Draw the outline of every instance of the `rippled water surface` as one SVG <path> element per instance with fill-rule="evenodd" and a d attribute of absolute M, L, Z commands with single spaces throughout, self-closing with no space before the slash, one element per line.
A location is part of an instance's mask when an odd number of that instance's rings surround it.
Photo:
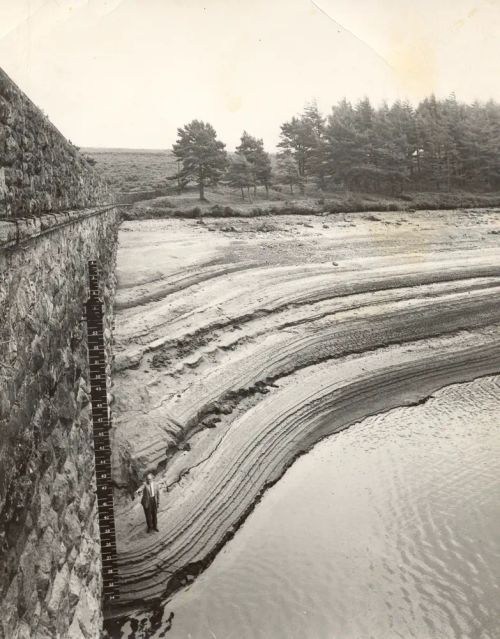
<path fill-rule="evenodd" d="M 269 490 L 250 517 L 205 573 L 166 604 L 161 629 L 143 636 L 203 639 L 335 639 L 447 638 L 500 639 L 500 378 L 490 378 L 444 389 L 423 405 L 398 409 L 366 420 L 337 435 L 327 438 L 294 464 L 279 483 Z M 169 633 L 166 621 L 172 611 L 174 615 Z"/>

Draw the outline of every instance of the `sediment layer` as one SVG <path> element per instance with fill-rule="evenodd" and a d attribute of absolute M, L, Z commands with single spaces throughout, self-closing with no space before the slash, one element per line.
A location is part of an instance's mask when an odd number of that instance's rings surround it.
<path fill-rule="evenodd" d="M 441 386 L 500 371 L 500 307 L 499 212 L 462 212 L 423 214 L 385 214 L 376 221 L 369 216 L 271 220 L 265 232 L 253 220 L 200 223 L 173 221 L 127 222 L 122 231 L 117 322 L 117 361 L 113 474 L 117 486 L 132 490 L 150 469 L 163 487 L 158 535 L 146 536 L 140 503 L 118 494 L 117 522 L 122 604 L 126 605 L 155 599 L 179 584 L 179 575 L 196 574 L 242 521 L 266 486 L 278 479 L 290 462 L 320 439 L 370 414 L 423 400 Z"/>

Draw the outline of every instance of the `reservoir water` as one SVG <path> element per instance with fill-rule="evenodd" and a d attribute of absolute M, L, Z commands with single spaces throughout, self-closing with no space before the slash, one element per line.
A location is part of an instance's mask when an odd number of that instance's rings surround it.
<path fill-rule="evenodd" d="M 124 636 L 176 639 L 500 639 L 500 377 L 444 388 L 423 404 L 371 417 L 319 443 L 312 451 L 297 460 L 278 483 L 269 489 L 248 519 L 207 570 L 196 581 L 167 601 L 163 610 L 151 618 L 145 615 L 125 624 Z"/>

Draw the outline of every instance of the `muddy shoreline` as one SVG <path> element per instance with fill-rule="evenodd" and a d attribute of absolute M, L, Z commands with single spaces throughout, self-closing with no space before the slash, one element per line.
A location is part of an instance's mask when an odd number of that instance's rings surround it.
<path fill-rule="evenodd" d="M 395 212 L 374 216 L 346 215 L 336 219 L 280 217 L 263 220 L 214 220 L 204 223 L 164 219 L 123 223 L 118 268 L 119 280 L 115 390 L 114 478 L 117 488 L 117 532 L 123 609 L 151 603 L 173 591 L 204 569 L 251 511 L 267 486 L 275 482 L 295 459 L 322 438 L 370 414 L 422 401 L 440 387 L 500 371 L 499 310 L 497 301 L 500 284 L 500 220 L 498 210 L 419 213 Z M 140 505 L 125 496 L 147 470 L 153 470 L 165 487 L 160 514 L 160 534 L 152 541 L 145 535 Z"/>

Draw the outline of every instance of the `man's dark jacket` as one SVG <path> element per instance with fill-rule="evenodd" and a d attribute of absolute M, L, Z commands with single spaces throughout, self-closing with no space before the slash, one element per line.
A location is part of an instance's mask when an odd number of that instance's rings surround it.
<path fill-rule="evenodd" d="M 149 510 L 152 505 L 152 501 L 156 501 L 156 509 L 159 510 L 159 492 L 158 487 L 155 483 L 154 489 L 155 487 L 155 494 L 153 498 L 151 496 L 149 490 L 149 486 L 146 484 L 144 487 L 142 496 L 141 503 L 145 511 Z"/>

